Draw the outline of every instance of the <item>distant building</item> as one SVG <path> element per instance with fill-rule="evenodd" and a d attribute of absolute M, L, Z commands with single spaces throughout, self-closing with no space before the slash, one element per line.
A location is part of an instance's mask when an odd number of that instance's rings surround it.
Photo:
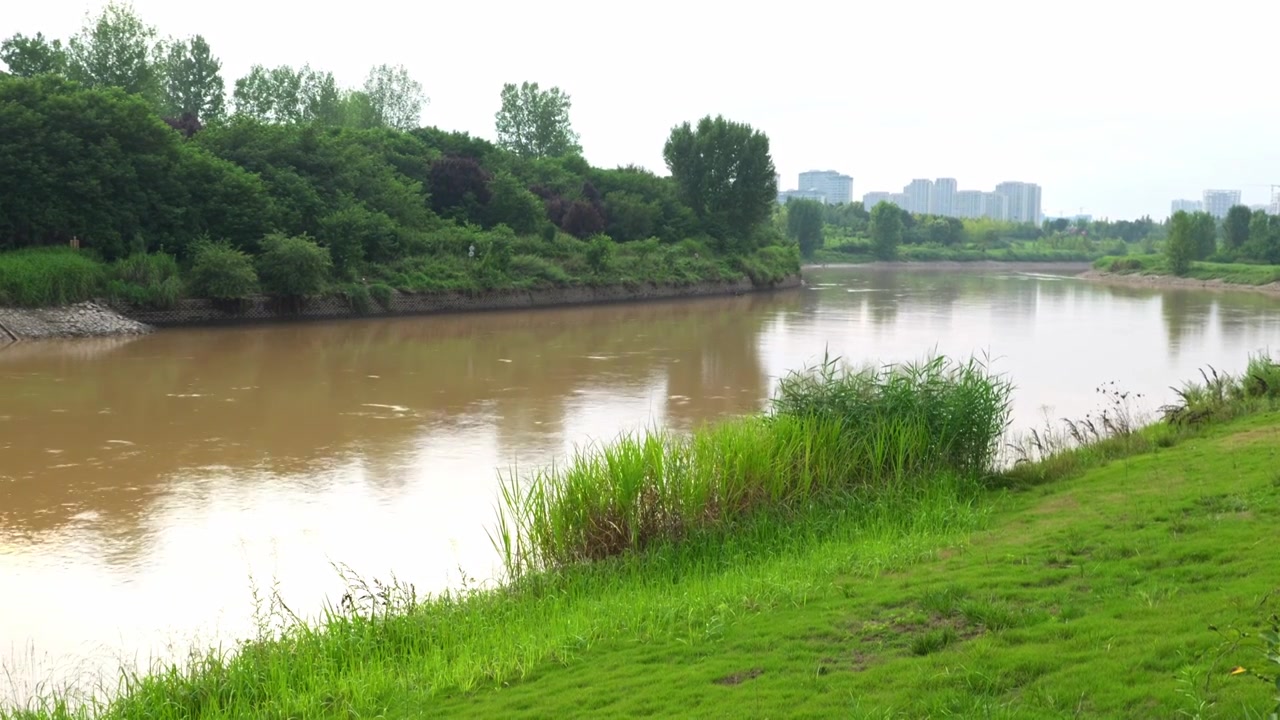
<path fill-rule="evenodd" d="M 907 193 L 892 193 L 889 198 L 889 202 L 904 210 L 908 209 L 909 200 Z"/>
<path fill-rule="evenodd" d="M 1039 186 L 1033 183 L 1017 182 L 1010 181 L 998 184 L 995 189 L 996 193 L 1006 198 L 1006 208 L 1007 220 L 1020 223 L 1031 223 L 1039 225 L 1042 217 L 1041 208 L 1041 190 Z"/>
<path fill-rule="evenodd" d="M 863 195 L 862 201 L 865 209 L 869 211 L 876 205 L 882 202 L 892 202 L 890 193 L 886 192 L 870 192 Z"/>
<path fill-rule="evenodd" d="M 1254 204 L 1248 206 L 1251 212 L 1269 212 L 1272 206 L 1273 205 L 1267 204 Z"/>
<path fill-rule="evenodd" d="M 828 204 L 846 204 L 852 202 L 853 177 L 834 171 L 829 170 L 825 171 L 811 171 L 799 173 L 798 189 L 805 191 L 816 191 L 822 194 Z"/>
<path fill-rule="evenodd" d="M 930 211 L 933 188 L 933 181 L 926 179 L 913 179 L 904 189 L 907 205 L 903 208 L 914 214 L 924 214 Z"/>
<path fill-rule="evenodd" d="M 933 182 L 929 213 L 947 217 L 956 217 L 955 202 L 958 184 L 954 178 L 940 178 Z"/>
<path fill-rule="evenodd" d="M 1003 221 L 1010 220 L 1008 197 L 1002 193 L 994 192 L 989 193 L 983 193 L 982 217 Z"/>
<path fill-rule="evenodd" d="M 954 216 L 960 218 L 974 219 L 983 217 L 984 213 L 984 195 L 983 191 L 963 190 L 955 193 L 953 208 Z"/>
<path fill-rule="evenodd" d="M 1237 190 L 1205 190 L 1203 194 L 1203 210 L 1216 218 L 1225 218 L 1229 210 L 1232 206 L 1240 204 L 1241 192 Z"/>
<path fill-rule="evenodd" d="M 1198 200 L 1182 199 L 1172 200 L 1170 216 L 1180 211 L 1191 213 L 1200 212 L 1203 207 L 1202 202 Z"/>

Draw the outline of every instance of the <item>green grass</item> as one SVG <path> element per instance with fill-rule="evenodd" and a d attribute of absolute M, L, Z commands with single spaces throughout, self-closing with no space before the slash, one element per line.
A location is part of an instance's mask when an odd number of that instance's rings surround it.
<path fill-rule="evenodd" d="M 993 468 L 999 441 L 1008 423 L 1010 385 L 977 362 L 955 363 L 940 357 L 923 363 L 850 370 L 828 360 L 818 367 L 784 377 L 771 414 L 702 427 L 687 437 L 655 431 L 641 437 L 627 436 L 608 446 L 578 455 L 564 467 L 547 469 L 505 484 L 498 536 L 511 577 L 635 551 L 705 533 L 724 533 L 761 508 L 793 510 L 840 493 L 860 492 L 860 500 L 874 502 L 878 492 L 901 493 L 953 474 L 974 480 Z"/>
<path fill-rule="evenodd" d="M 66 248 L 39 248 L 0 253 L 0 306 L 37 307 L 64 305 L 91 299 L 103 289 L 107 270 L 103 264 L 82 253 Z"/>
<path fill-rule="evenodd" d="M 527 575 L 501 590 L 467 588 L 438 598 L 418 599 L 402 586 L 353 584 L 352 601 L 316 623 L 300 624 L 278 605 L 264 617 L 262 637 L 231 654 L 201 654 L 194 665 L 126 680 L 123 695 L 98 713 L 106 718 L 395 717 L 971 717 L 1260 717 L 1276 703 L 1275 689 L 1232 668 L 1265 669 L 1264 649 L 1252 636 L 1280 606 L 1280 581 L 1274 573 L 1280 504 L 1280 394 L 1262 388 L 1280 369 L 1260 356 L 1239 376 L 1206 375 L 1204 384 L 1183 389 L 1184 404 L 1154 428 L 1136 429 L 1115 417 L 1077 448 L 1049 447 L 1052 463 L 1022 463 L 985 486 L 961 473 L 937 476 L 935 482 L 860 486 L 793 504 L 769 504 L 736 520 L 730 533 L 692 533 L 679 541 Z M 858 394 L 819 398 L 818 408 L 854 406 Z M 8 717 L 75 717 L 52 706 Z M 821 420 L 864 417 L 835 411 Z"/>
<path fill-rule="evenodd" d="M 1007 262 L 1089 262 L 1098 257 L 1099 253 L 1047 247 L 1036 243 L 1018 243 L 1006 248 L 982 249 L 974 246 L 956 247 L 944 247 L 924 245 L 900 245 L 895 261 L 908 262 L 980 262 L 984 261 Z M 832 264 L 849 263 L 868 263 L 878 261 L 867 246 L 856 244 L 835 248 L 823 248 L 816 251 L 811 262 Z"/>
<path fill-rule="evenodd" d="M 1244 285 L 1264 285 L 1280 282 L 1280 266 L 1237 263 L 1218 263 L 1197 261 L 1192 263 L 1189 271 L 1184 277 L 1202 280 L 1220 280 L 1225 283 Z M 1171 275 L 1166 256 L 1158 255 L 1150 255 L 1115 257 L 1104 257 L 1095 261 L 1094 266 L 1098 270 L 1120 274 L 1163 275 Z"/>

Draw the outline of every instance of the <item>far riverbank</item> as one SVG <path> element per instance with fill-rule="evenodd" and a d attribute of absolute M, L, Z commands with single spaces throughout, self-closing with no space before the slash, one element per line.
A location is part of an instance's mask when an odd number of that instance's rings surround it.
<path fill-rule="evenodd" d="M 1047 262 L 1025 261 L 877 261 L 862 263 L 809 263 L 802 266 L 802 270 L 808 270 L 828 268 L 871 268 L 925 270 L 1009 270 L 1029 272 L 1056 272 L 1072 274 L 1084 273 L 1092 267 L 1089 262 Z"/>
<path fill-rule="evenodd" d="M 21 340 L 99 337 L 142 334 L 157 328 L 363 318 L 542 308 L 722 296 L 796 288 L 803 284 L 799 273 L 773 283 L 755 284 L 749 279 L 681 285 L 652 284 L 466 292 L 419 293 L 393 292 L 385 305 L 373 301 L 364 306 L 341 296 L 331 295 L 310 299 L 297 308 L 262 295 L 234 305 L 201 299 L 180 299 L 173 308 L 161 310 L 145 309 L 117 303 L 84 303 L 58 308 L 0 308 L 0 344 Z"/>
<path fill-rule="evenodd" d="M 1280 281 L 1261 285 L 1231 282 L 1221 279 L 1203 279 L 1165 275 L 1152 275 L 1105 272 L 1100 270 L 1090 269 L 1077 277 L 1094 282 L 1131 287 L 1140 287 L 1156 289 L 1197 289 L 1259 292 L 1272 295 L 1280 295 Z"/>

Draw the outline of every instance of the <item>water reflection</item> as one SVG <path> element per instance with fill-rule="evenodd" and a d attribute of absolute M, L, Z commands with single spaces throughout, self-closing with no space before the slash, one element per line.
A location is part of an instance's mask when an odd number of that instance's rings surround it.
<path fill-rule="evenodd" d="M 1158 399 L 1205 364 L 1238 368 L 1249 351 L 1280 345 L 1280 302 L 1271 296 L 1099 286 L 1068 278 L 1005 272 L 832 269 L 809 272 L 807 288 L 773 294 L 672 303 L 159 333 L 145 338 L 10 346 L 0 350 L 0 576 L 25 592 L 0 594 L 0 665 L 23 668 L 4 654 L 31 644 L 63 660 L 84 654 L 84 643 L 127 652 L 242 635 L 249 626 L 249 578 L 278 582 L 291 607 L 312 608 L 337 588 L 334 560 L 383 578 L 392 571 L 424 588 L 439 587 L 458 566 L 484 577 L 494 562 L 488 536 L 500 469 L 543 465 L 582 443 L 657 424 L 684 430 L 707 420 L 761 409 L 779 375 L 830 353 L 854 362 L 914 360 L 933 350 L 956 355 L 989 352 L 1016 383 L 1015 422 L 1023 427 L 1038 422 L 1046 405 L 1057 418 L 1096 410 L 1093 387 L 1108 380 Z"/>

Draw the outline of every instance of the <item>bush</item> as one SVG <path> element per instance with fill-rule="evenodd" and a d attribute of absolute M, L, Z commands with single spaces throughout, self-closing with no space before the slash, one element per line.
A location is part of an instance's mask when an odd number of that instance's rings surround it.
<path fill-rule="evenodd" d="M 350 283 L 341 287 L 339 291 L 340 295 L 345 298 L 352 310 L 359 314 L 368 314 L 372 307 L 369 289 L 361 283 Z"/>
<path fill-rule="evenodd" d="M 196 296 L 217 300 L 240 300 L 248 297 L 258 291 L 258 276 L 251 259 L 247 254 L 225 243 L 206 243 L 199 244 L 195 251 L 189 278 L 191 292 Z"/>
<path fill-rule="evenodd" d="M 178 263 L 173 256 L 163 253 L 148 254 L 136 253 L 111 265 L 109 271 L 108 294 L 113 298 L 138 306 L 165 309 L 174 307 L 181 296 L 183 288 Z"/>
<path fill-rule="evenodd" d="M 592 271 L 598 274 L 606 272 L 611 266 L 615 251 L 615 244 L 612 239 L 605 235 L 596 235 L 590 241 L 586 250 L 586 260 Z"/>
<path fill-rule="evenodd" d="M 91 299 L 104 286 L 105 266 L 89 257 L 68 248 L 38 248 L 0 254 L 0 306 L 42 307 L 67 304 Z"/>
<path fill-rule="evenodd" d="M 291 237 L 276 233 L 268 236 L 263 241 L 264 251 L 257 262 L 259 276 L 267 292 L 278 297 L 291 298 L 303 298 L 320 294 L 327 284 L 332 266 L 329 250 L 318 245 L 306 236 Z"/>
<path fill-rule="evenodd" d="M 368 292 L 371 298 L 375 301 L 385 310 L 391 310 L 391 303 L 394 291 L 392 287 L 383 283 L 376 283 L 368 286 Z"/>

